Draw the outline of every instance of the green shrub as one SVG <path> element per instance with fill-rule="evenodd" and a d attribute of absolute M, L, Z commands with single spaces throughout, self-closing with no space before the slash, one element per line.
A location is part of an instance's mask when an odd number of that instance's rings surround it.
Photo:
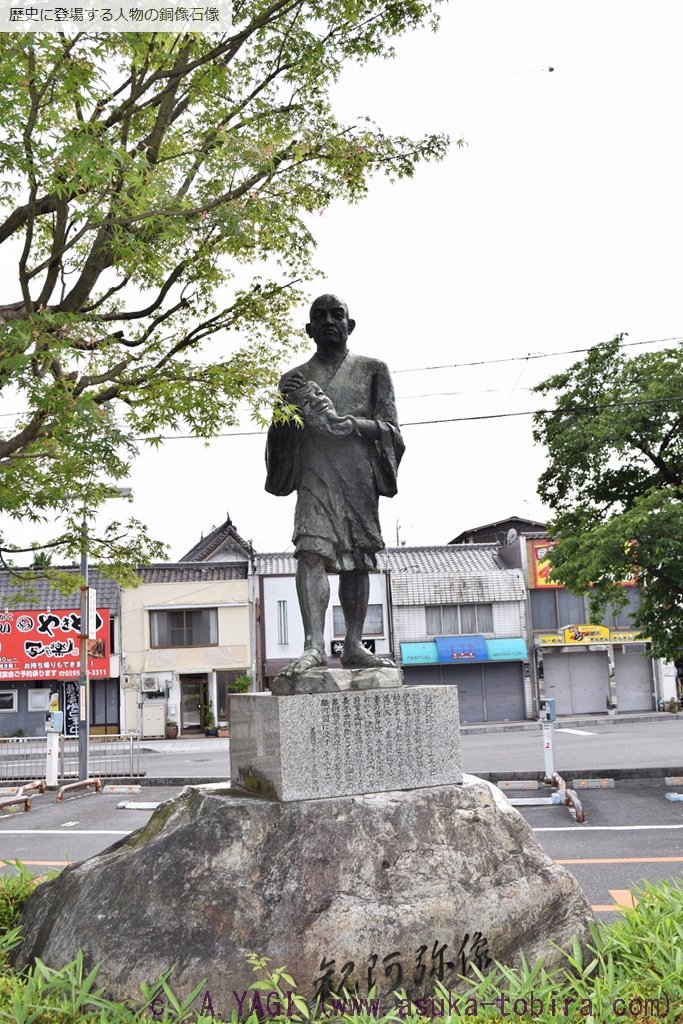
<path fill-rule="evenodd" d="M 16 869 L 16 874 L 5 873 L 0 876 L 0 935 L 4 935 L 8 931 L 16 927 L 22 907 L 35 888 L 36 879 L 27 867 L 19 861 L 3 861 L 2 863 Z"/>

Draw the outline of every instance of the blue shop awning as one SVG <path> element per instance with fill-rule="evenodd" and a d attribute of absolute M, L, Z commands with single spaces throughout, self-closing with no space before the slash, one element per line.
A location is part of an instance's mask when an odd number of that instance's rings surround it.
<path fill-rule="evenodd" d="M 409 643 L 401 643 L 401 657 L 403 665 L 416 664 L 434 664 L 439 662 L 439 658 L 436 644 L 433 642 L 413 642 Z"/>
<path fill-rule="evenodd" d="M 486 644 L 488 652 L 488 656 L 491 661 L 507 661 L 526 660 L 528 656 L 526 644 L 522 638 L 506 638 L 504 639 L 487 639 Z"/>
<path fill-rule="evenodd" d="M 452 637 L 439 637 L 435 639 L 440 663 L 465 663 L 487 661 L 489 657 L 486 642 L 483 636 L 475 635 Z"/>

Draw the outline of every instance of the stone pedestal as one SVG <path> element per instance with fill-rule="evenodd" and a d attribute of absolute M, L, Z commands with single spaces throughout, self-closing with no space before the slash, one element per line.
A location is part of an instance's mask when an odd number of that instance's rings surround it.
<path fill-rule="evenodd" d="M 287 801 L 415 789 L 462 783 L 457 687 L 419 686 L 388 689 L 282 696 L 266 694 L 246 694 L 230 696 L 231 745 L 230 753 L 232 785 Z"/>
<path fill-rule="evenodd" d="M 342 669 L 315 668 L 291 677 L 280 675 L 273 681 L 271 689 L 275 696 L 338 692 L 356 690 L 384 689 L 400 687 L 403 682 L 403 672 L 397 667 L 380 666 L 361 669 Z"/>

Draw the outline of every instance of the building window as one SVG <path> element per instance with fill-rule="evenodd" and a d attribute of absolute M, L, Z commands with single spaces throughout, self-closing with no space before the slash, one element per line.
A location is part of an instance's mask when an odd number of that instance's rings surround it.
<path fill-rule="evenodd" d="M 555 596 L 555 591 L 537 590 L 530 590 L 530 598 L 532 627 L 535 629 L 557 629 L 558 625 L 557 606 Z"/>
<path fill-rule="evenodd" d="M 587 622 L 584 597 L 573 594 L 564 589 L 558 588 L 549 590 L 535 589 L 530 591 L 530 597 L 532 628 L 538 630 L 558 628 Z"/>
<path fill-rule="evenodd" d="M 277 619 L 278 641 L 278 645 L 285 645 L 289 644 L 288 637 L 287 600 L 277 600 Z"/>
<path fill-rule="evenodd" d="M 151 648 L 195 647 L 200 646 L 213 646 L 218 644 L 217 609 L 184 609 L 156 611 L 150 612 Z"/>
<path fill-rule="evenodd" d="M 384 634 L 383 619 L 383 606 L 380 604 L 369 604 L 367 610 L 362 632 L 363 636 L 368 636 L 375 635 L 380 636 Z M 346 633 L 346 627 L 343 612 L 341 606 L 333 606 L 333 629 L 335 637 L 344 637 Z"/>
<path fill-rule="evenodd" d="M 0 690 L 0 712 L 17 712 L 17 699 L 18 691 L 14 689 L 12 690 Z"/>
<path fill-rule="evenodd" d="M 492 604 L 482 604 L 442 605 L 426 606 L 426 631 L 429 636 L 448 636 L 464 634 L 474 634 L 493 633 L 493 621 Z"/>
<path fill-rule="evenodd" d="M 633 587 L 625 587 L 624 590 L 626 592 L 628 600 L 626 605 L 622 608 L 618 609 L 611 608 L 606 611 L 605 624 L 611 628 L 626 629 L 635 629 L 634 617 L 640 606 L 640 597 L 638 589 Z"/>
<path fill-rule="evenodd" d="M 35 711 L 48 712 L 50 705 L 50 692 L 49 688 L 43 688 L 39 689 L 28 689 L 27 711 Z"/>
<path fill-rule="evenodd" d="M 589 621 L 586 617 L 585 601 L 583 597 L 572 594 L 568 591 L 563 589 L 558 589 L 556 592 L 557 597 L 559 625 L 564 626 L 575 624 L 579 624 Z"/>

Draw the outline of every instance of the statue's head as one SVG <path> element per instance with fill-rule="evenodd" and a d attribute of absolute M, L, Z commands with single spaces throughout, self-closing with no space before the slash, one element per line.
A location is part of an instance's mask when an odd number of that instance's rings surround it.
<path fill-rule="evenodd" d="M 310 310 L 310 322 L 306 324 L 306 333 L 319 345 L 337 347 L 343 347 L 355 327 L 355 321 L 349 317 L 347 304 L 337 296 L 330 294 L 325 294 L 315 299 Z"/>

